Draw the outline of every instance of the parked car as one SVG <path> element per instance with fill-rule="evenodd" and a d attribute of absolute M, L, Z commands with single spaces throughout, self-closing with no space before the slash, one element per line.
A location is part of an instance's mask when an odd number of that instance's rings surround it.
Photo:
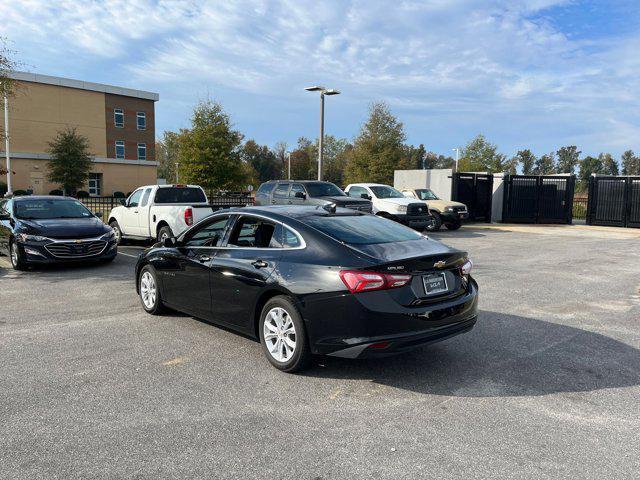
<path fill-rule="evenodd" d="M 200 220 L 212 214 L 214 210 L 209 204 L 205 192 L 199 185 L 150 185 L 138 188 L 123 202 L 122 206 L 115 207 L 109 214 L 108 223 L 116 233 L 118 244 L 123 238 L 146 239 L 156 239 L 160 241 L 178 234 Z"/>
<path fill-rule="evenodd" d="M 406 189 L 402 190 L 403 195 L 411 199 L 421 200 L 426 202 L 432 215 L 435 216 L 437 228 L 433 227 L 436 232 L 440 227 L 443 223 L 449 230 L 456 230 L 460 228 L 462 221 L 468 219 L 468 211 L 467 206 L 462 203 L 453 201 L 442 200 L 431 190 L 427 188 L 419 188 L 417 189 Z"/>
<path fill-rule="evenodd" d="M 372 201 L 373 207 L 373 213 L 401 223 L 412 228 L 432 230 L 434 223 L 434 219 L 430 214 L 424 203 L 408 200 L 403 194 L 392 187 L 387 185 L 371 183 L 349 184 L 345 190 L 348 195 L 353 198 L 364 198 Z"/>
<path fill-rule="evenodd" d="M 355 210 L 371 213 L 372 209 L 372 202 L 366 199 L 349 197 L 341 189 L 331 182 L 317 181 L 301 181 L 280 180 L 266 182 L 261 185 L 256 193 L 256 199 L 255 204 L 259 206 L 272 205 L 316 205 L 320 206 L 334 204 L 339 207 L 349 208 Z"/>
<path fill-rule="evenodd" d="M 46 264 L 79 261 L 99 261 L 108 262 L 113 260 L 117 254 L 117 245 L 114 231 L 76 199 L 56 196 L 26 196 L 13 198 L 0 204 L 0 252 L 9 255 L 13 269 L 20 270 L 34 264 Z"/>
<path fill-rule="evenodd" d="M 345 208 L 296 206 L 268 206 L 220 211 L 195 225 L 176 238 L 171 237 L 140 255 L 135 271 L 137 290 L 144 310 L 151 314 L 160 314 L 166 306 L 199 317 L 259 339 L 268 360 L 278 369 L 289 372 L 304 368 L 313 353 L 356 359 L 397 353 L 471 330 L 476 321 L 478 286 L 470 275 L 472 264 L 465 252 L 448 247 L 396 222 Z"/>

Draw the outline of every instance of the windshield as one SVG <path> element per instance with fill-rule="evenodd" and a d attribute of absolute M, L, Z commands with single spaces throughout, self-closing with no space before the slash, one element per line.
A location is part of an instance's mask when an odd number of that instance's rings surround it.
<path fill-rule="evenodd" d="M 377 244 L 407 241 L 421 239 L 422 235 L 411 229 L 395 222 L 371 215 L 325 216 L 314 215 L 300 220 L 341 242 L 354 245 Z"/>
<path fill-rule="evenodd" d="M 389 186 L 371 186 L 370 188 L 376 197 L 380 199 L 393 198 L 404 198 L 403 194 L 397 190 Z"/>
<path fill-rule="evenodd" d="M 21 219 L 45 219 L 68 218 L 89 218 L 94 216 L 83 204 L 76 200 L 64 199 L 34 199 L 32 200 L 24 200 L 16 201 L 14 206 L 15 216 Z"/>
<path fill-rule="evenodd" d="M 342 190 L 332 183 L 326 182 L 312 182 L 305 184 L 307 190 L 310 197 L 335 196 L 347 196 Z"/>
<path fill-rule="evenodd" d="M 199 188 L 187 187 L 163 187 L 158 189 L 155 196 L 154 203 L 158 204 L 179 203 L 203 203 L 207 201 L 203 191 Z"/>
<path fill-rule="evenodd" d="M 419 189 L 415 190 L 417 197 L 421 200 L 439 200 L 439 196 L 438 198 L 430 189 Z"/>

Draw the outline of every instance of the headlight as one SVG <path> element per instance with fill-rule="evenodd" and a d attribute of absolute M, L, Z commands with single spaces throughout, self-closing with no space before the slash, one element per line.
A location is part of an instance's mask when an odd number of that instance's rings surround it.
<path fill-rule="evenodd" d="M 109 240 L 115 239 L 116 236 L 114 231 L 112 230 L 110 230 L 110 231 L 104 234 L 101 238 L 108 241 Z"/>
<path fill-rule="evenodd" d="M 450 206 L 448 207 L 447 208 L 446 206 L 445 211 L 449 212 L 453 212 L 454 210 L 454 208 Z"/>
<path fill-rule="evenodd" d="M 51 241 L 53 240 L 47 237 L 35 235 L 21 234 L 17 234 L 18 239 L 23 242 L 40 242 Z"/>
<path fill-rule="evenodd" d="M 405 205 L 399 205 L 397 211 L 399 213 L 406 213 L 407 211 L 407 206 Z"/>

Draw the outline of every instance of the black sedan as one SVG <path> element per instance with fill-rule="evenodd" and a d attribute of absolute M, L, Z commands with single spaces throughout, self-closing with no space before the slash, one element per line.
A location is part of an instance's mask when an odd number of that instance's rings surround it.
<path fill-rule="evenodd" d="M 244 333 L 260 339 L 267 358 L 276 368 L 290 372 L 304 368 L 313 353 L 352 358 L 378 356 L 401 352 L 471 330 L 476 322 L 478 287 L 470 275 L 472 265 L 465 252 L 450 248 L 393 221 L 348 209 L 325 207 L 268 206 L 227 210 L 214 214 L 186 231 L 177 238 L 170 238 L 142 253 L 136 267 L 137 288 L 144 310 L 157 315 L 166 306 Z"/>
<path fill-rule="evenodd" d="M 114 232 L 80 202 L 76 199 L 56 196 L 24 196 L 0 202 L 0 253 L 8 254 L 14 269 L 20 270 L 34 264 L 47 264 L 63 262 L 112 261 L 117 254 L 117 246 Z"/>

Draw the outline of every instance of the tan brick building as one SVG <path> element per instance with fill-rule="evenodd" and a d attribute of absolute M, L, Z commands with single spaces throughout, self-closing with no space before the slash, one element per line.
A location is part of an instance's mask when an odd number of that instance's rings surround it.
<path fill-rule="evenodd" d="M 157 183 L 157 164 L 155 156 L 155 103 L 160 97 L 155 93 L 44 75 L 16 72 L 11 75 L 16 81 L 15 95 L 9 99 L 9 129 L 12 182 L 13 190 L 30 190 L 35 194 L 45 194 L 60 187 L 47 180 L 48 143 L 56 136 L 57 132 L 69 127 L 75 127 L 78 132 L 89 139 L 94 165 L 86 190 L 92 195 L 110 196 L 116 191 L 127 193 L 141 185 Z M 5 168 L 4 141 L 0 146 L 0 167 Z M 4 117 L 0 115 L 0 131 L 4 132 Z M 0 182 L 7 183 L 6 175 L 0 175 Z"/>

